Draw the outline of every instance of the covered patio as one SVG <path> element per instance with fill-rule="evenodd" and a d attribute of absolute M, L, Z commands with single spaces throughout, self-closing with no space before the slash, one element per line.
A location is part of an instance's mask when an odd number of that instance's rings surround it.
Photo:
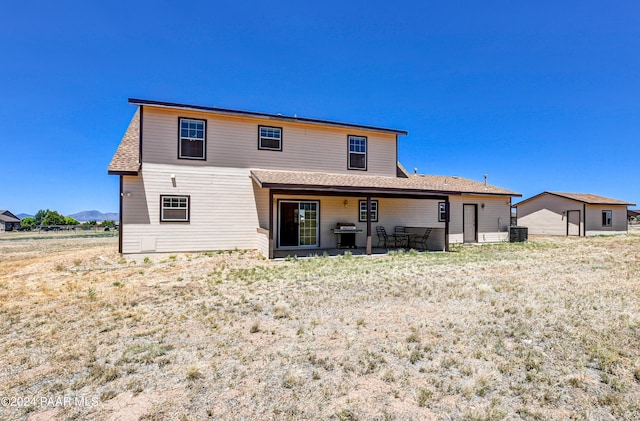
<path fill-rule="evenodd" d="M 376 227 L 385 226 L 389 235 L 393 236 L 395 227 L 399 225 L 414 226 L 419 229 L 429 228 L 437 232 L 442 244 L 437 250 L 449 251 L 449 195 L 461 195 L 454 191 L 430 190 L 421 185 L 420 180 L 410 177 L 388 177 L 334 174 L 307 173 L 283 171 L 252 170 L 251 175 L 259 191 L 258 195 L 264 195 L 264 206 L 258 213 L 269 214 L 261 225 L 268 237 L 269 257 L 304 256 L 344 254 L 347 250 L 353 254 L 382 254 L 397 248 L 410 249 L 409 244 L 387 247 L 379 245 Z M 349 222 L 354 219 L 354 208 L 358 208 L 359 214 L 356 230 L 359 244 L 354 248 L 339 248 L 340 240 L 335 236 L 336 222 Z M 287 225 L 293 226 L 293 236 L 297 235 L 297 242 L 289 242 Z M 379 206 L 383 205 L 385 216 L 378 219 Z M 413 220 L 402 219 L 407 212 L 411 213 Z M 420 223 L 415 225 L 417 217 Z M 441 207 L 442 213 L 437 215 Z"/>

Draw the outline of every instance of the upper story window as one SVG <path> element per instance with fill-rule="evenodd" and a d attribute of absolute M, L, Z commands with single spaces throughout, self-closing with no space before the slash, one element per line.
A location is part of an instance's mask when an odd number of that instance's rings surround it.
<path fill-rule="evenodd" d="M 357 136 L 349 135 L 348 138 L 349 147 L 348 160 L 348 169 L 367 170 L 367 137 L 361 136 Z"/>
<path fill-rule="evenodd" d="M 611 227 L 612 225 L 612 211 L 610 210 L 603 210 L 602 213 L 602 226 L 605 227 Z"/>
<path fill-rule="evenodd" d="M 444 202 L 439 202 L 438 205 L 438 221 L 441 222 L 445 222 L 446 220 L 446 203 Z"/>
<path fill-rule="evenodd" d="M 160 222 L 188 222 L 190 217 L 189 206 L 190 196 L 185 196 L 161 195 L 160 198 L 161 205 L 160 214 Z"/>
<path fill-rule="evenodd" d="M 359 221 L 363 222 L 367 222 L 367 200 L 359 200 Z M 378 222 L 378 200 L 371 200 L 371 222 Z"/>
<path fill-rule="evenodd" d="M 267 150 L 271 150 L 282 151 L 282 128 L 277 127 L 259 126 L 259 130 L 258 149 Z"/>
<path fill-rule="evenodd" d="M 178 157 L 182 159 L 193 159 L 206 160 L 206 120 L 183 118 L 179 118 L 179 146 Z"/>

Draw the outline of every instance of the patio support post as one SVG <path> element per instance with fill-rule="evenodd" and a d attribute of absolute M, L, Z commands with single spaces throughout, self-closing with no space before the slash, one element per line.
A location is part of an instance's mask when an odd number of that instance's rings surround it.
<path fill-rule="evenodd" d="M 367 256 L 372 254 L 372 249 L 371 226 L 371 196 L 367 194 L 367 233 L 366 252 Z"/>
<path fill-rule="evenodd" d="M 274 259 L 274 223 L 273 218 L 274 214 L 273 210 L 274 202 L 274 197 L 273 190 L 269 188 L 269 231 L 268 246 L 269 250 L 268 251 L 269 259 Z"/>
<path fill-rule="evenodd" d="M 449 236 L 450 214 L 450 205 L 449 196 L 447 196 L 445 200 L 445 226 L 444 251 L 447 252 L 449 251 Z"/>

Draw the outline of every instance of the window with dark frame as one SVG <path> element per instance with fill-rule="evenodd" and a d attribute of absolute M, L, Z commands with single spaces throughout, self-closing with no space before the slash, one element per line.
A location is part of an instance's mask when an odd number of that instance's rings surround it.
<path fill-rule="evenodd" d="M 610 210 L 603 210 L 602 213 L 602 226 L 605 227 L 611 227 L 612 225 L 612 211 Z"/>
<path fill-rule="evenodd" d="M 367 137 L 350 135 L 348 137 L 349 148 L 348 165 L 348 169 L 365 170 L 367 169 Z"/>
<path fill-rule="evenodd" d="M 190 196 L 177 196 L 161 195 L 160 198 L 161 205 L 160 214 L 160 222 L 188 222 L 190 215 L 189 211 L 190 201 Z"/>
<path fill-rule="evenodd" d="M 367 222 L 367 200 L 359 200 L 359 222 Z M 371 200 L 371 222 L 378 222 L 378 200 Z"/>
<path fill-rule="evenodd" d="M 259 130 L 258 149 L 267 150 L 282 151 L 282 128 L 278 127 L 259 126 Z"/>
<path fill-rule="evenodd" d="M 441 222 L 446 222 L 446 203 L 444 202 L 439 202 L 438 205 L 438 221 Z"/>
<path fill-rule="evenodd" d="M 206 159 L 205 150 L 206 152 L 206 121 L 204 120 L 187 118 L 179 118 L 179 148 L 178 157 L 182 159 L 197 159 L 202 160 Z"/>

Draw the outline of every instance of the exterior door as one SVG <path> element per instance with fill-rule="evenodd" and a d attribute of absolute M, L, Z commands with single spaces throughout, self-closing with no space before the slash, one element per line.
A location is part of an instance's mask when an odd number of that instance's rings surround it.
<path fill-rule="evenodd" d="M 463 239 L 464 243 L 473 243 L 477 242 L 477 205 L 473 204 L 463 204 Z"/>
<path fill-rule="evenodd" d="M 319 221 L 318 214 L 319 202 L 315 201 L 279 201 L 279 247 L 315 247 L 319 246 Z"/>
<path fill-rule="evenodd" d="M 580 236 L 580 210 L 574 210 L 572 211 L 567 211 L 567 236 Z"/>

